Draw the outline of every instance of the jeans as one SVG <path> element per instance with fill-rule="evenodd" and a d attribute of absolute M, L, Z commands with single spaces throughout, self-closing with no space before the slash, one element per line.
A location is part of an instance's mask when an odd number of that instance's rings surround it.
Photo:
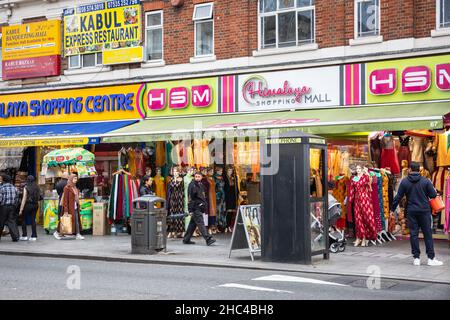
<path fill-rule="evenodd" d="M 429 259 L 434 259 L 435 255 L 432 236 L 431 222 L 432 220 L 431 212 L 408 212 L 407 218 L 408 224 L 410 231 L 410 240 L 412 252 L 414 258 L 420 258 L 419 233 L 419 228 L 421 229 L 423 234 L 426 248 L 426 252 Z"/>
<path fill-rule="evenodd" d="M 190 241 L 191 238 L 196 228 L 197 227 L 198 227 L 200 232 L 205 240 L 208 241 L 211 237 L 208 233 L 204 223 L 203 213 L 199 210 L 195 210 L 190 220 L 185 236 L 183 241 L 186 242 Z"/>
<path fill-rule="evenodd" d="M 7 225 L 9 229 L 10 233 L 10 235 L 13 241 L 18 241 L 19 237 L 19 231 L 17 225 L 17 220 L 18 216 L 16 208 L 16 206 L 12 205 L 2 205 L 4 206 L 0 206 L 0 239 L 3 231 L 4 225 Z"/>
<path fill-rule="evenodd" d="M 36 214 L 38 209 L 38 205 L 32 205 L 26 204 L 23 211 L 22 230 L 22 235 L 23 237 L 27 237 L 27 227 L 26 222 L 27 216 L 30 216 L 31 220 L 32 229 L 32 233 L 31 237 L 33 238 L 37 238 L 36 225 Z"/>

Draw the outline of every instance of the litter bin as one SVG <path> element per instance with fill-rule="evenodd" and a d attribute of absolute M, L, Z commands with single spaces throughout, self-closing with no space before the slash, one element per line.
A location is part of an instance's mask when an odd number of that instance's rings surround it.
<path fill-rule="evenodd" d="M 131 230 L 132 252 L 134 254 L 154 254 L 166 248 L 167 238 L 167 232 L 166 223 L 167 211 L 165 208 L 165 200 L 161 198 L 151 195 L 146 195 L 133 200 L 133 209 L 131 221 Z"/>

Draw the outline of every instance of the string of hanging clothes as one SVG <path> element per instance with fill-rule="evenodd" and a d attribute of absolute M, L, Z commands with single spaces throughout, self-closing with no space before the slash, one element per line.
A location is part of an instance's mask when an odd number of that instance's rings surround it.
<path fill-rule="evenodd" d="M 138 192 L 140 184 L 138 179 L 133 179 L 130 173 L 126 172 L 126 171 L 122 169 L 117 172 L 114 175 L 113 181 L 111 189 L 111 195 L 109 201 L 109 219 L 115 222 L 121 221 L 125 221 L 131 217 L 132 213 L 132 206 L 133 200 L 140 196 Z"/>

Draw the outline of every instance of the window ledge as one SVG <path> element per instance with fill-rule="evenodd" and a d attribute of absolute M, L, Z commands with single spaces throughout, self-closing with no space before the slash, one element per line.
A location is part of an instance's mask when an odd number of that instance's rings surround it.
<path fill-rule="evenodd" d="M 383 41 L 383 36 L 372 36 L 370 37 L 362 37 L 354 39 L 350 39 L 349 41 L 349 45 L 351 46 L 355 46 L 362 45 L 371 44 L 382 43 Z"/>
<path fill-rule="evenodd" d="M 64 71 L 64 75 L 74 75 L 87 74 L 96 73 L 107 72 L 111 71 L 111 67 L 109 66 L 102 66 L 100 67 L 91 67 L 85 68 L 69 69 Z"/>
<path fill-rule="evenodd" d="M 317 50 L 318 48 L 318 44 L 316 43 L 312 43 L 310 44 L 300 45 L 300 46 L 288 48 L 265 49 L 261 49 L 257 51 L 253 51 L 253 56 L 255 57 L 264 56 L 275 55 L 293 53 L 300 52 Z"/>
<path fill-rule="evenodd" d="M 442 29 L 432 30 L 431 33 L 431 37 L 435 37 L 450 36 L 450 28 L 444 28 Z"/>
<path fill-rule="evenodd" d="M 166 65 L 165 60 L 159 60 L 155 61 L 146 61 L 141 63 L 141 68 L 147 68 L 162 67 Z"/>
<path fill-rule="evenodd" d="M 212 56 L 196 57 L 191 57 L 190 59 L 190 63 L 196 63 L 211 62 L 216 61 L 216 55 L 210 55 Z"/>

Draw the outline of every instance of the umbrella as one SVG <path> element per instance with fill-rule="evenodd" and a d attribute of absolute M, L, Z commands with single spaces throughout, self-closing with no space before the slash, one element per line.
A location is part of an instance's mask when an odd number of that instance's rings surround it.
<path fill-rule="evenodd" d="M 93 165 L 95 162 L 95 158 L 94 154 L 82 148 L 69 148 L 65 149 L 60 149 L 54 150 L 44 156 L 43 160 L 43 164 L 49 167 L 57 166 L 62 165 L 75 165 L 78 163 Z"/>

